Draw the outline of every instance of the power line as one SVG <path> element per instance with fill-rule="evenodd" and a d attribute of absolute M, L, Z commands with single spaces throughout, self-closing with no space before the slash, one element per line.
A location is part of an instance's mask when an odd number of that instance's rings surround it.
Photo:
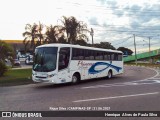
<path fill-rule="evenodd" d="M 122 41 L 124 42 L 120 42 L 114 45 L 115 44 L 111 43 L 115 46 L 120 45 L 127 42 L 130 38 L 133 38 L 131 37 L 127 37 L 129 38 L 125 38 L 127 39 Z M 144 46 L 148 45 L 148 43 L 146 44 L 147 43 L 139 44 L 141 43 L 137 44 L 137 43 L 141 41 L 137 41 L 136 43 L 137 47 L 143 47 L 143 45 L 145 49 L 146 47 Z M 125 48 L 125 46 L 129 47 L 133 47 L 133 42 L 132 44 L 127 44 L 123 45 Z M 149 46 L 152 45 L 152 46 L 155 45 L 160 44 L 160 42 L 156 43 L 154 43 L 150 44 L 149 42 Z M 151 37 L 146 37 L 149 38 Z M 135 36 L 137 36 L 136 34 Z M 142 36 L 142 38 L 143 38 L 143 37 Z"/>
<path fill-rule="evenodd" d="M 150 36 L 138 35 L 135 36 L 142 38 L 146 38 L 151 37 L 151 38 L 155 37 L 159 37 L 160 35 L 160 34 L 156 34 L 158 35 Z M 147 32 L 146 34 L 148 34 Z"/>
<path fill-rule="evenodd" d="M 125 39 L 127 40 L 123 40 L 123 42 L 115 44 L 114 46 L 116 46 L 122 44 L 126 42 L 131 38 L 133 37 L 129 37 L 127 38 Z"/>
<path fill-rule="evenodd" d="M 132 36 L 127 36 L 129 37 L 121 38 L 122 42 L 124 39 L 127 39 Z M 111 41 L 109 42 L 114 42 L 118 41 L 119 42 L 121 40 L 113 40 L 115 41 Z"/>

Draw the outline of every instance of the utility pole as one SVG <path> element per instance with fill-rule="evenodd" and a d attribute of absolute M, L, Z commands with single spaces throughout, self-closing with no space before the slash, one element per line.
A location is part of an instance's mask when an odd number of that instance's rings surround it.
<path fill-rule="evenodd" d="M 135 62 L 137 66 L 137 57 L 136 48 L 135 35 L 134 33 L 133 35 L 134 39 L 134 43 L 135 53 Z"/>
<path fill-rule="evenodd" d="M 149 54 L 150 52 L 150 36 L 149 38 Z"/>
<path fill-rule="evenodd" d="M 94 32 L 92 28 L 91 27 L 91 31 L 90 34 L 92 38 L 92 46 L 94 44 L 93 39 Z"/>
<path fill-rule="evenodd" d="M 152 61 L 151 62 L 151 57 L 150 46 L 150 37 L 148 37 L 149 39 L 149 56 L 151 63 Z"/>

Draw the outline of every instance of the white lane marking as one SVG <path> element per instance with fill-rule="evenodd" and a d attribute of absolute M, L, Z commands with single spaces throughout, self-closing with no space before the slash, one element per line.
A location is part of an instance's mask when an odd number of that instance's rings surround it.
<path fill-rule="evenodd" d="M 153 84 L 160 84 L 160 80 L 146 80 L 144 81 L 138 81 L 128 82 L 122 83 L 116 84 L 118 83 L 113 84 L 109 84 L 99 85 L 93 86 L 83 87 L 80 89 L 91 89 L 96 88 L 107 87 L 105 88 L 112 87 L 117 87 L 130 86 L 146 85 Z M 147 82 L 151 82 L 152 83 L 147 83 Z"/>
<path fill-rule="evenodd" d="M 98 85 L 85 87 L 81 87 L 81 89 L 92 88 L 106 87 L 119 86 L 125 86 L 129 84 L 132 84 L 139 81 L 131 81 L 133 82 L 128 82 L 120 83 L 108 84 Z M 142 80 L 138 80 L 141 81 L 142 81 Z M 144 81 L 145 80 L 143 80 L 143 81 Z"/>
<path fill-rule="evenodd" d="M 156 72 L 156 75 L 152 77 L 146 79 L 151 79 L 157 77 L 160 73 L 158 72 L 159 71 L 151 68 L 146 68 L 152 70 Z"/>
<path fill-rule="evenodd" d="M 143 96 L 152 95 L 159 94 L 159 92 L 152 92 L 154 93 L 150 93 L 136 94 L 131 95 L 117 96 L 111 97 L 99 98 L 89 99 L 81 100 L 71 101 L 74 102 L 86 102 L 91 101 L 104 100 L 112 99 L 123 98 L 132 97 Z"/>
<path fill-rule="evenodd" d="M 96 88 L 104 87 L 108 87 L 119 86 L 126 86 L 126 84 L 123 83 L 119 84 L 111 84 L 99 85 L 94 86 L 82 87 L 81 89 Z"/>
<path fill-rule="evenodd" d="M 155 76 L 156 78 L 159 74 L 160 73 L 156 70 L 151 68 L 148 68 L 146 69 L 150 69 L 156 72 L 156 73 L 157 74 L 152 77 L 140 80 L 138 80 L 130 82 L 121 83 L 109 84 L 98 85 L 85 87 L 81 87 L 81 89 L 95 88 L 106 87 L 110 87 L 121 86 L 134 85 L 138 85 L 151 84 L 156 84 L 154 83 L 142 83 L 144 84 L 140 83 L 135 83 L 138 82 L 145 81 L 149 81 L 149 79 L 156 79 Z M 159 83 L 160 83 L 160 82 L 156 82 Z"/>

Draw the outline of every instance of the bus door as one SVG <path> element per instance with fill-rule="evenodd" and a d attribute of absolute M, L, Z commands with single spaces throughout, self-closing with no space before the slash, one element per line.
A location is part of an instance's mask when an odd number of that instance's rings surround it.
<path fill-rule="evenodd" d="M 71 79 L 70 76 L 69 64 L 70 56 L 70 48 L 68 47 L 63 47 L 65 48 L 60 48 L 59 54 L 58 65 L 58 78 L 59 82 L 63 83 L 64 81 L 64 83 L 69 81 Z"/>

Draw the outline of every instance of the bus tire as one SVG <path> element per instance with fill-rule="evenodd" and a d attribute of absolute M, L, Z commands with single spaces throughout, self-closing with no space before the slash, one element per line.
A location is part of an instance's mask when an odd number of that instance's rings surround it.
<path fill-rule="evenodd" d="M 76 84 L 80 82 L 80 75 L 77 73 L 75 73 L 72 77 L 72 84 Z"/>
<path fill-rule="evenodd" d="M 109 70 L 108 73 L 107 78 L 110 79 L 112 78 L 112 70 Z"/>

